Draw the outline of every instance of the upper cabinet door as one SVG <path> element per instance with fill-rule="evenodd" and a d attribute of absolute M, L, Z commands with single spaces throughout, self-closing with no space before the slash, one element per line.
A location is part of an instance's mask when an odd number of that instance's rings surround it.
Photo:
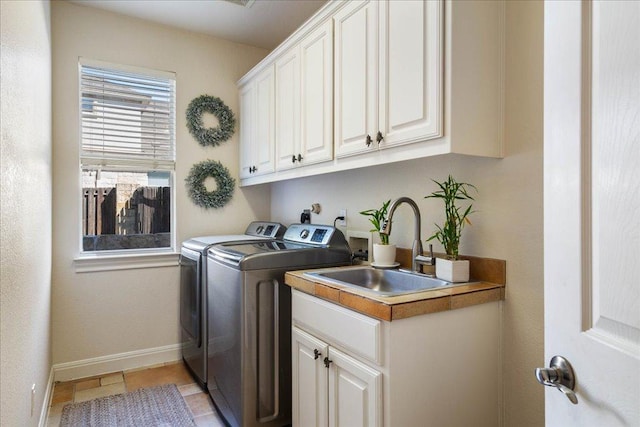
<path fill-rule="evenodd" d="M 240 89 L 240 178 L 247 178 L 274 172 L 275 114 L 274 94 L 275 84 L 273 66 L 269 66 L 255 78 Z"/>
<path fill-rule="evenodd" d="M 276 150 L 276 170 L 288 169 L 297 166 L 300 153 L 300 105 L 301 94 L 300 81 L 300 50 L 297 45 L 276 61 L 276 135 L 277 139 Z"/>
<path fill-rule="evenodd" d="M 336 157 L 343 157 L 373 150 L 378 146 L 375 140 L 378 127 L 377 122 L 378 48 L 377 37 L 378 1 L 354 1 L 347 4 L 334 15 L 335 47 L 335 80 L 334 93 L 335 141 Z"/>
<path fill-rule="evenodd" d="M 253 168 L 254 164 L 253 159 L 253 153 L 254 149 L 253 144 L 255 137 L 254 133 L 255 129 L 254 125 L 255 121 L 254 115 L 256 110 L 255 101 L 255 82 L 253 81 L 240 88 L 240 169 L 240 178 L 246 178 L 252 176 Z"/>
<path fill-rule="evenodd" d="M 255 110 L 252 117 L 254 119 L 255 135 L 252 146 L 254 167 L 253 176 L 265 174 L 274 172 L 274 168 L 275 120 L 275 105 L 274 101 L 275 80 L 273 67 L 271 66 L 264 70 L 256 79 Z"/>
<path fill-rule="evenodd" d="M 379 48 L 379 130 L 384 138 L 380 144 L 381 148 L 435 138 L 442 135 L 443 41 L 443 3 L 439 1 L 389 1 L 380 3 Z"/>
<path fill-rule="evenodd" d="M 300 44 L 301 64 L 301 85 L 302 89 L 301 116 L 302 135 L 301 142 L 302 164 L 316 163 L 333 159 L 333 22 L 329 20 L 304 39 Z"/>

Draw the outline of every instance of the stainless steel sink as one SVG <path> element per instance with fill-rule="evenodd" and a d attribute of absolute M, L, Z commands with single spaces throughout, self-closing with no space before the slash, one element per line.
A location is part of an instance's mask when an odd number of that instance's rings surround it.
<path fill-rule="evenodd" d="M 322 270 L 304 273 L 304 275 L 313 278 L 319 278 L 337 284 L 369 291 L 379 295 L 388 296 L 392 296 L 419 292 L 431 289 L 455 286 L 457 284 L 419 274 L 395 270 L 387 270 L 375 269 L 368 267 L 363 268 Z"/>

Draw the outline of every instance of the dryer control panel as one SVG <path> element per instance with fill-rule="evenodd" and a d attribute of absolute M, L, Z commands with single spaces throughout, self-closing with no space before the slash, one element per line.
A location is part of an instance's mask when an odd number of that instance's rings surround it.
<path fill-rule="evenodd" d="M 322 246 L 345 245 L 346 241 L 341 231 L 331 226 L 325 225 L 297 224 L 291 224 L 288 228 L 284 236 L 284 240 L 299 243 L 304 243 Z"/>

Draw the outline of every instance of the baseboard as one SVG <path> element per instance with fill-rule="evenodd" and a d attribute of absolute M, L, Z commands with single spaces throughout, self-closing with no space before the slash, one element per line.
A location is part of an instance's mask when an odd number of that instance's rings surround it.
<path fill-rule="evenodd" d="M 170 362 L 178 361 L 181 357 L 181 344 L 174 344 L 166 346 L 133 351 L 71 362 L 67 362 L 53 365 L 54 381 L 64 381 L 95 376 L 113 372 L 135 369 Z"/>
<path fill-rule="evenodd" d="M 54 373 L 54 369 L 52 365 L 47 383 L 47 388 L 43 400 L 38 426 L 41 427 L 46 427 L 49 413 L 49 409 L 53 395 Z"/>

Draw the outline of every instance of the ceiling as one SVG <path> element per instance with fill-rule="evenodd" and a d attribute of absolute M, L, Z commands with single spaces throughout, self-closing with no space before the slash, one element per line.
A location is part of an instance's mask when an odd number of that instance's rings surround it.
<path fill-rule="evenodd" d="M 321 7 L 328 0 L 261 0 L 249 1 L 249 7 L 245 7 L 232 1 L 216 0 L 70 0 L 74 3 L 98 8 L 196 32 L 207 34 L 239 43 L 255 46 L 271 50 L 279 44 Z"/>

